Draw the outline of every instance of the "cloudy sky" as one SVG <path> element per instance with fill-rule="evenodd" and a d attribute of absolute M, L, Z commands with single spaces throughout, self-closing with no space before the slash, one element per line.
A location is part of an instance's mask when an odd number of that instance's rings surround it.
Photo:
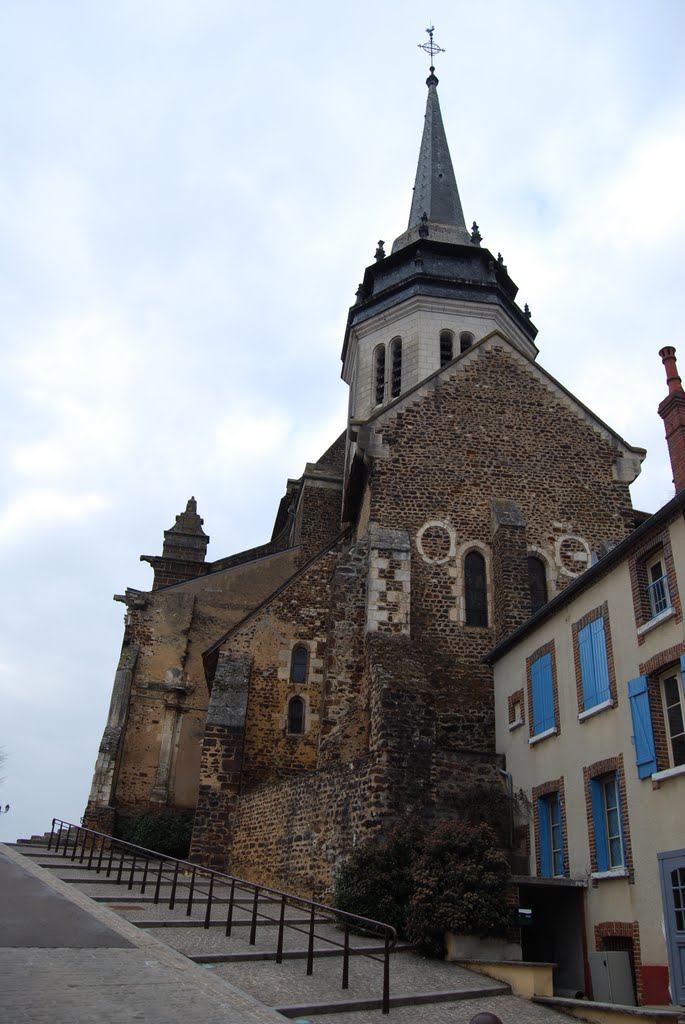
<path fill-rule="evenodd" d="M 111 600 L 128 586 L 148 589 L 152 572 L 138 555 L 160 553 L 163 533 L 194 493 L 210 537 L 210 559 L 268 540 L 284 482 L 322 452 L 344 426 L 346 398 L 338 361 L 347 310 L 379 238 L 391 242 L 406 226 L 424 111 L 427 58 L 418 48 L 430 15 L 445 53 L 436 62 L 442 108 L 467 221 L 477 220 L 486 246 L 503 255 L 539 330 L 540 363 L 629 441 L 650 451 L 632 496 L 636 507 L 652 512 L 673 494 L 658 406 L 666 387 L 657 349 L 671 343 L 685 352 L 682 305 L 685 258 L 685 4 L 678 0 L 491 0 L 486 4 L 431 0 L 430 9 L 409 0 L 301 2 L 210 0 L 1 0 L 0 7 L 0 314 L 1 325 L 0 546 L 3 585 L 0 636 L 0 740 L 7 754 L 0 800 L 13 806 L 0 820 L 0 837 L 8 840 L 48 828 L 53 814 L 75 822 L 83 812 L 121 641 L 123 606 Z"/>

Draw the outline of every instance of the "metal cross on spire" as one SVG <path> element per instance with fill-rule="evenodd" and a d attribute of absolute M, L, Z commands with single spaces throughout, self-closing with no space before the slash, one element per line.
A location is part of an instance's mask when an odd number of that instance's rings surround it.
<path fill-rule="evenodd" d="M 418 44 L 419 47 L 431 56 L 431 65 L 430 69 L 431 73 L 435 71 L 433 64 L 434 56 L 438 53 L 445 52 L 445 50 L 434 43 L 433 37 L 434 27 L 432 24 L 426 31 L 429 36 L 429 43 Z"/>

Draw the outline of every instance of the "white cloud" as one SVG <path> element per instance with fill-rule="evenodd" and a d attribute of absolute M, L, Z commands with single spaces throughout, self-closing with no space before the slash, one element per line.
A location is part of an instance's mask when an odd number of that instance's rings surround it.
<path fill-rule="evenodd" d="M 44 487 L 28 490 L 18 496 L 9 500 L 0 512 L 0 544 L 10 544 L 16 546 L 30 541 L 32 532 L 47 529 L 53 532 L 63 527 L 80 523 L 104 507 L 105 501 L 101 494 L 90 492 L 68 493 L 57 489 Z"/>

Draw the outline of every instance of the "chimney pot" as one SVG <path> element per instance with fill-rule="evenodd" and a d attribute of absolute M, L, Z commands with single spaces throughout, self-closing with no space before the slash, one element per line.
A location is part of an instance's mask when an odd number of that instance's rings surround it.
<path fill-rule="evenodd" d="M 666 370 L 667 382 L 669 389 L 669 393 L 676 391 L 683 391 L 681 379 L 678 373 L 675 355 L 676 349 L 671 346 L 666 346 L 660 350 L 659 354 Z"/>

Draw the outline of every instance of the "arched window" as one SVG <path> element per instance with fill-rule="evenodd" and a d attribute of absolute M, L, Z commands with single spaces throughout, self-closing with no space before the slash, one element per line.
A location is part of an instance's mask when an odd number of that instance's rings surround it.
<path fill-rule="evenodd" d="M 487 592 L 485 559 L 479 551 L 470 551 L 464 558 L 466 625 L 475 626 L 487 626 Z"/>
<path fill-rule="evenodd" d="M 527 560 L 531 606 L 531 612 L 534 613 L 547 603 L 548 598 L 547 593 L 547 585 L 545 564 L 541 559 L 535 556 L 529 556 Z"/>
<path fill-rule="evenodd" d="M 374 375 L 375 401 L 376 405 L 383 404 L 385 393 L 385 347 L 381 345 L 376 348 L 374 355 Z"/>
<path fill-rule="evenodd" d="M 300 684 L 306 682 L 308 665 L 308 652 L 306 646 L 299 644 L 293 648 L 291 658 L 290 682 Z"/>
<path fill-rule="evenodd" d="M 391 374 L 391 397 L 394 398 L 399 396 L 401 392 L 402 364 L 402 342 L 401 338 L 395 338 L 391 344 L 392 373 Z"/>
<path fill-rule="evenodd" d="M 293 735 L 300 735 L 304 733 L 304 700 L 297 696 L 290 699 L 288 706 L 287 725 L 287 733 Z"/>
<path fill-rule="evenodd" d="M 454 347 L 454 336 L 452 332 L 448 330 L 444 330 L 440 332 L 440 364 L 441 368 L 453 359 L 454 355 L 453 351 Z"/>
<path fill-rule="evenodd" d="M 460 337 L 460 353 L 462 353 L 469 349 L 474 343 L 474 335 L 469 332 L 461 332 Z"/>

